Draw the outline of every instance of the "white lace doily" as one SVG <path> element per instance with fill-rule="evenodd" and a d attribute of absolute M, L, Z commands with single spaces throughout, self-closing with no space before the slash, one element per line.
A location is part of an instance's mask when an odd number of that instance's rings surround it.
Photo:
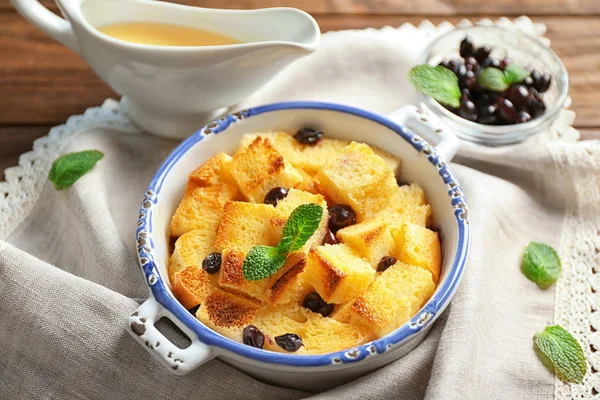
<path fill-rule="evenodd" d="M 579 133 L 572 128 L 574 113 L 565 109 L 543 139 L 555 142 L 550 144 L 553 156 L 561 173 L 570 176 L 578 196 L 569 202 L 560 249 L 564 271 L 556 287 L 555 321 L 573 333 L 583 346 L 589 365 L 588 372 L 582 384 L 566 384 L 556 378 L 555 399 L 581 399 L 600 398 L 600 310 L 600 204 L 600 141 L 583 142 L 575 146 L 566 144 L 579 139 Z M 52 162 L 60 155 L 67 143 L 89 128 L 106 127 L 130 134 L 142 133 L 128 119 L 118 101 L 108 100 L 101 106 L 88 109 L 83 115 L 70 117 L 65 124 L 52 128 L 47 136 L 37 139 L 33 145 L 33 150 L 20 156 L 19 165 L 5 170 L 5 182 L 0 182 L 0 239 L 5 239 L 29 215 L 39 198 Z M 549 44 L 549 40 L 543 37 L 546 31 L 545 25 L 532 22 L 529 18 L 521 17 L 512 21 L 503 17 L 495 21 L 485 19 L 477 22 L 484 25 L 495 24 L 535 36 Z M 426 20 L 417 27 L 406 23 L 398 28 L 366 29 L 372 32 L 389 32 L 393 30 L 409 33 L 416 30 L 431 36 L 453 29 L 452 23 L 444 22 L 436 26 Z M 457 26 L 471 25 L 471 21 L 463 20 Z M 331 32 L 324 35 L 335 35 L 341 32 Z M 590 172 L 582 175 L 582 169 Z"/>
<path fill-rule="evenodd" d="M 44 184 L 46 183 L 49 170 L 54 160 L 61 154 L 64 146 L 81 133 L 91 128 L 105 127 L 124 132 L 135 133 L 141 133 L 140 129 L 130 122 L 117 101 L 108 99 L 102 106 L 87 109 L 84 114 L 70 117 L 65 124 L 52 128 L 47 136 L 42 137 L 34 141 L 32 151 L 25 153 L 20 156 L 18 165 L 5 170 L 5 181 L 0 183 L 0 239 L 5 239 L 29 215 L 39 198 Z"/>
<path fill-rule="evenodd" d="M 587 399 L 600 397 L 600 321 L 600 141 L 581 142 L 576 146 L 566 146 L 561 143 L 552 143 L 550 147 L 558 169 L 565 177 L 565 182 L 572 181 L 575 196 L 568 200 L 565 222 L 561 238 L 560 252 L 563 268 L 562 276 L 557 282 L 555 306 L 555 322 L 571 332 L 581 342 L 588 364 L 588 371 L 582 384 L 565 384 L 556 378 L 555 399 Z"/>

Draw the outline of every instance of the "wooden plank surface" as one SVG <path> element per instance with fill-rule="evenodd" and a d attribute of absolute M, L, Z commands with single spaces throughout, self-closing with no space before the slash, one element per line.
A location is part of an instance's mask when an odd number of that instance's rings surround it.
<path fill-rule="evenodd" d="M 525 0 L 517 2 L 513 0 L 498 0 L 491 2 L 468 0 L 362 0 L 230 0 L 225 6 L 229 8 L 257 8 L 277 5 L 298 7 L 310 12 L 315 16 L 323 32 L 345 29 L 360 29 L 369 27 L 398 26 L 404 23 L 418 24 L 426 18 L 436 24 L 446 20 L 455 23 L 466 17 L 474 21 L 483 18 L 495 18 L 499 15 L 516 16 L 529 13 L 534 21 L 546 24 L 553 49 L 563 60 L 570 74 L 572 108 L 577 114 L 576 127 L 581 130 L 583 138 L 600 138 L 600 114 L 595 110 L 600 97 L 600 0 Z M 86 108 L 100 104 L 107 97 L 117 98 L 116 94 L 101 81 L 77 55 L 57 43 L 20 17 L 11 7 L 8 0 L 0 0 L 0 171 L 17 162 L 19 154 L 30 149 L 34 138 L 47 134 L 50 127 L 64 122 L 70 115 L 82 113 Z M 225 7 L 223 0 L 177 0 L 182 3 L 207 7 Z M 44 0 L 45 4 L 56 10 L 52 2 Z"/>

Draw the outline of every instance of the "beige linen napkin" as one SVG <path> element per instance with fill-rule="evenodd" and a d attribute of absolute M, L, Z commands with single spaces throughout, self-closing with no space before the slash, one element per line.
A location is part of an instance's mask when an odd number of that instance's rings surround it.
<path fill-rule="evenodd" d="M 321 394 L 307 393 L 262 384 L 216 359 L 184 377 L 173 376 L 125 332 L 125 320 L 148 295 L 135 255 L 134 230 L 142 194 L 160 162 L 177 143 L 141 133 L 126 120 L 117 102 L 109 102 L 52 130 L 49 136 L 36 141 L 33 152 L 22 155 L 19 167 L 8 170 L 0 189 L 0 269 L 0 399 L 76 398 L 105 399 L 297 399 L 312 396 L 322 399 L 517 399 L 590 398 L 600 390 L 598 358 L 600 319 L 594 307 L 598 305 L 600 242 L 600 143 L 559 140 L 559 135 L 573 137 L 571 113 L 564 111 L 555 128 L 519 145 L 494 149 L 471 145 L 464 146 L 452 167 L 462 185 L 469 205 L 473 231 L 472 249 L 465 276 L 449 309 L 441 316 L 424 342 L 407 356 L 352 383 Z M 439 28 L 426 24 L 417 29 L 411 26 L 394 29 L 338 32 L 324 35 L 320 51 L 290 66 L 243 106 L 283 100 L 310 99 L 337 101 L 387 113 L 416 98 L 404 79 L 418 52 L 433 35 L 451 27 L 447 23 Z M 583 344 L 590 366 L 584 384 L 564 385 L 543 367 L 533 351 L 532 335 L 554 321 L 571 330 Z M 523 277 L 519 268 L 522 251 L 530 240 L 547 242 L 562 252 L 564 275 L 555 287 L 543 291 Z M 99 149 L 106 154 L 96 167 L 68 190 L 56 192 L 45 177 L 52 160 L 61 153 L 85 149 Z M 502 19 L 500 23 L 538 35 L 544 28 L 523 18 L 514 24 Z"/>

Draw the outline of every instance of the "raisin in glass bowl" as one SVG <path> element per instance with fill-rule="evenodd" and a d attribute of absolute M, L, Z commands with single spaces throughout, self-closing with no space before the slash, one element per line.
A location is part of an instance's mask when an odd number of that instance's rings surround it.
<path fill-rule="evenodd" d="M 434 39 L 421 56 L 419 63 L 437 65 L 444 60 L 460 59 L 459 51 L 460 43 L 467 35 L 472 38 L 476 46 L 490 45 L 492 49 L 490 56 L 501 60 L 506 57 L 529 71 L 535 70 L 550 74 L 552 78 L 551 87 L 541 95 L 547 107 L 543 114 L 527 122 L 510 125 L 490 125 L 473 122 L 460 117 L 445 108 L 429 96 L 421 95 L 421 107 L 438 117 L 441 124 L 453 130 L 461 139 L 487 145 L 502 145 L 520 142 L 533 135 L 541 132 L 554 122 L 568 98 L 568 77 L 566 69 L 557 55 L 547 46 L 539 40 L 524 33 L 495 26 L 476 25 L 462 28 L 457 28 Z"/>

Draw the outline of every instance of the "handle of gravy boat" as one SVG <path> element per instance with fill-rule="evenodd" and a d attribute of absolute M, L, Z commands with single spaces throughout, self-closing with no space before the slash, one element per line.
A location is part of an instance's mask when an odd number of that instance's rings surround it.
<path fill-rule="evenodd" d="M 77 53 L 77 42 L 70 22 L 58 16 L 46 8 L 36 0 L 10 0 L 17 12 L 34 25 L 59 42 Z"/>
<path fill-rule="evenodd" d="M 201 342 L 193 332 L 176 318 L 167 310 L 155 300 L 154 296 L 150 296 L 127 320 L 127 329 L 130 335 L 176 375 L 185 375 L 216 356 L 211 347 Z M 190 338 L 191 343 L 186 349 L 179 348 L 163 335 L 154 324 L 163 317 L 168 318 Z"/>
<path fill-rule="evenodd" d="M 388 115 L 388 118 L 401 125 L 406 127 L 421 136 L 435 147 L 437 153 L 442 156 L 446 162 L 450 162 L 460 148 L 460 139 L 447 129 L 437 125 L 432 121 L 432 117 L 425 114 L 418 108 L 412 105 L 407 105 Z"/>

